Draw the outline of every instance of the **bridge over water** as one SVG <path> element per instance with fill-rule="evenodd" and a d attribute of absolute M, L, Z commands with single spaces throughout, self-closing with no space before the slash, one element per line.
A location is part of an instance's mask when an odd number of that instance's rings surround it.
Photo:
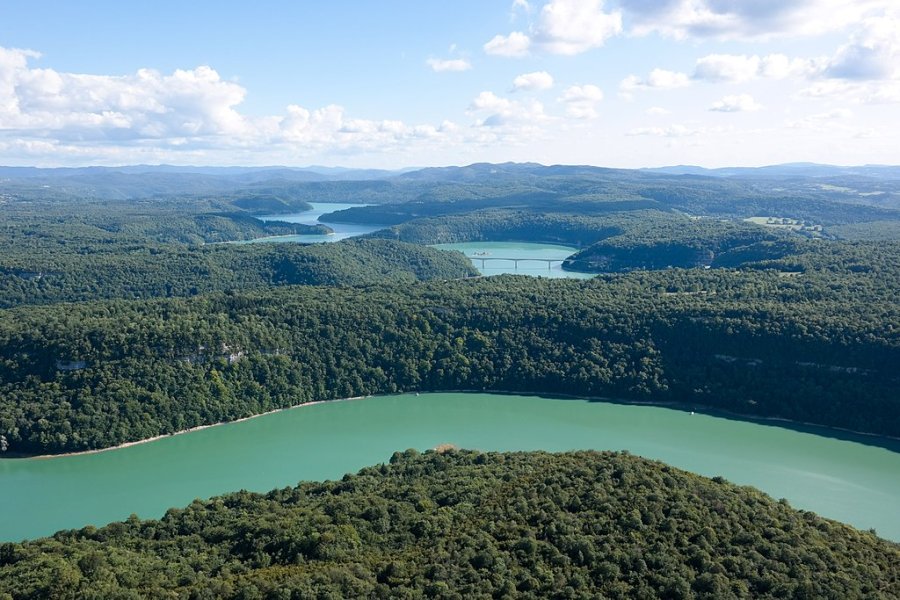
<path fill-rule="evenodd" d="M 514 268 L 517 269 L 520 262 L 526 262 L 530 261 L 535 262 L 542 262 L 547 264 L 548 272 L 551 268 L 553 263 L 563 263 L 565 259 L 530 258 L 526 257 L 521 258 L 503 257 L 491 257 L 469 256 L 470 260 L 474 261 L 481 261 L 481 269 L 485 268 L 485 263 L 488 261 L 505 261 L 514 263 Z"/>

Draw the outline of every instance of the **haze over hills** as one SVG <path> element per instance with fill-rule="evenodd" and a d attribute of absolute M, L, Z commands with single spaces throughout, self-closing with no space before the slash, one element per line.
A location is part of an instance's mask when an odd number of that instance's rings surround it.
<path fill-rule="evenodd" d="M 738 167 L 708 168 L 692 165 L 680 165 L 634 169 L 609 168 L 601 166 L 505 162 L 501 163 L 473 163 L 468 165 L 387 170 L 315 166 L 305 167 L 267 166 L 252 167 L 228 166 L 126 165 L 114 167 L 98 166 L 45 168 L 0 166 L 0 183 L 94 183 L 143 179 L 147 182 L 165 180 L 177 185 L 177 177 L 187 181 L 212 182 L 218 179 L 234 183 L 253 183 L 272 180 L 296 182 L 388 180 L 473 182 L 484 178 L 534 177 L 584 177 L 617 175 L 650 180 L 653 175 L 678 176 L 686 175 L 715 178 L 778 179 L 811 178 L 863 178 L 883 180 L 900 180 L 900 166 L 888 165 L 843 166 L 809 163 L 790 163 L 757 167 Z"/>
<path fill-rule="evenodd" d="M 149 174 L 190 174 L 251 179 L 280 177 L 300 181 L 378 179 L 393 176 L 413 169 L 388 170 L 314 166 L 307 167 L 265 166 L 248 167 L 236 166 L 185 166 L 161 164 L 163 165 L 144 165 L 100 166 L 43 168 L 35 167 L 0 166 L 0 178 L 10 179 L 29 178 L 57 178 L 93 175 L 126 174 L 132 175 Z"/>
<path fill-rule="evenodd" d="M 680 165 L 640 169 L 645 172 L 659 173 L 673 175 L 695 175 L 715 177 L 755 177 L 778 178 L 855 176 L 895 180 L 900 178 L 900 166 L 886 165 L 874 165 L 844 166 L 810 163 L 786 163 L 756 167 L 739 167 L 707 168 L 691 165 Z"/>
<path fill-rule="evenodd" d="M 590 165 L 544 164 L 533 162 L 517 162 L 495 163 L 480 162 L 457 166 L 416 168 L 410 167 L 392 170 L 351 168 L 327 166 L 290 167 L 281 165 L 261 166 L 202 166 L 161 164 L 157 165 L 146 164 L 114 166 L 54 167 L 0 166 L 0 177 L 5 179 L 58 178 L 120 173 L 132 175 L 145 174 L 191 174 L 224 177 L 261 179 L 279 177 L 300 181 L 384 179 L 394 177 L 409 179 L 465 179 L 480 175 L 510 173 L 532 173 L 546 175 L 570 175 L 627 172 L 657 173 L 668 175 L 697 175 L 713 177 L 755 176 L 764 177 L 819 177 L 858 176 L 900 180 L 900 165 L 865 165 L 847 166 L 812 163 L 789 163 L 752 167 L 732 167 L 710 168 L 694 165 L 677 165 L 632 169 L 612 168 Z"/>
<path fill-rule="evenodd" d="M 900 166 L 868 165 L 851 167 L 801 163 L 755 167 L 734 167 L 714 169 L 692 166 L 676 166 L 642 169 L 618 169 L 584 165 L 549 165 L 507 162 L 397 170 L 353 169 L 334 167 L 205 167 L 162 165 L 137 165 L 114 167 L 46 168 L 24 167 L 0 167 L 0 194 L 9 197 L 61 194 L 66 196 L 122 199 L 172 195 L 220 194 L 238 189 L 259 192 L 309 185 L 308 190 L 330 190 L 337 193 L 323 196 L 323 201 L 400 202 L 418 197 L 427 198 L 431 190 L 412 192 L 416 187 L 437 184 L 478 186 L 478 194 L 496 194 L 546 191 L 566 195 L 593 193 L 648 196 L 648 188 L 668 184 L 672 188 L 687 185 L 709 186 L 734 199 L 748 192 L 762 191 L 772 195 L 791 195 L 812 189 L 830 192 L 829 200 L 847 201 L 887 208 L 900 208 L 891 198 L 899 192 L 894 182 L 900 182 Z M 714 182 L 724 180 L 745 181 L 746 185 L 721 188 Z M 393 189 L 392 196 L 373 199 L 368 191 Z M 318 188 L 318 184 L 339 186 Z M 635 190 L 634 185 L 646 186 Z"/>

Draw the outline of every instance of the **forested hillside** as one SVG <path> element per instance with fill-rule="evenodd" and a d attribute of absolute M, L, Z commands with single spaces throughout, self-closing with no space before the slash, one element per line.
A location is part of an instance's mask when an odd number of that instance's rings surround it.
<path fill-rule="evenodd" d="M 807 250 L 800 236 L 785 229 L 746 224 L 735 217 L 769 215 L 803 223 L 818 235 L 877 240 L 892 236 L 900 215 L 885 199 L 893 190 L 891 180 L 853 180 L 859 195 L 850 197 L 847 186 L 816 186 L 815 181 L 796 182 L 665 175 L 597 168 L 506 164 L 423 170 L 372 181 L 306 181 L 306 171 L 258 171 L 183 173 L 94 170 L 13 172 L 0 188 L 0 306 L 99 299 L 186 296 L 213 291 L 297 283 L 370 284 L 381 271 L 393 277 L 396 269 L 384 265 L 386 245 L 373 253 L 374 264 L 362 266 L 361 247 L 310 250 L 291 248 L 209 248 L 213 242 L 246 240 L 274 234 L 329 233 L 326 226 L 259 220 L 259 214 L 304 211 L 312 200 L 370 202 L 377 205 L 340 212 L 334 218 L 370 223 L 401 223 L 374 236 L 423 244 L 487 240 L 526 240 L 573 244 L 582 250 L 563 265 L 572 271 L 607 272 L 674 267 L 742 267 L 749 263 L 783 259 Z M 396 246 L 389 252 L 410 261 L 453 264 L 430 253 Z M 454 278 L 473 272 L 456 265 L 432 269 L 435 277 Z M 777 195 L 786 185 L 796 193 L 788 200 Z"/>
<path fill-rule="evenodd" d="M 564 213 L 539 213 L 509 210 L 483 210 L 467 214 L 417 219 L 389 227 L 373 233 L 369 237 L 385 238 L 420 244 L 437 244 L 479 241 L 528 241 L 567 244 L 577 246 L 588 245 L 605 238 L 619 234 L 630 226 L 643 220 L 665 220 L 679 217 L 657 211 L 640 211 L 621 213 L 605 216 L 582 216 Z"/>
<path fill-rule="evenodd" d="M 682 212 L 690 215 L 737 219 L 756 216 L 787 217 L 828 227 L 867 222 L 900 220 L 900 187 L 896 180 L 860 177 L 845 182 L 839 178 L 799 177 L 795 179 L 757 177 L 731 178 L 663 174 L 579 166 L 520 164 L 507 163 L 428 169 L 402 174 L 386 182 L 395 192 L 392 201 L 373 200 L 374 206 L 348 209 L 337 214 L 334 219 L 358 223 L 376 223 L 395 225 L 422 218 L 464 214 L 487 209 L 525 210 L 540 213 L 566 213 L 576 215 L 600 215 L 606 213 L 650 209 Z"/>
<path fill-rule="evenodd" d="M 187 248 L 175 245 L 160 247 L 134 247 L 123 253 L 58 253 L 45 259 L 32 258 L 26 267 L 15 255 L 0 261 L 0 307 L 117 298 L 140 298 L 189 296 L 213 291 L 240 290 L 287 285 L 365 285 L 380 282 L 459 278 L 478 274 L 468 260 L 457 253 L 444 252 L 426 247 L 386 240 L 346 240 L 338 243 L 312 245 L 290 244 L 224 245 Z"/>
<path fill-rule="evenodd" d="M 896 254 L 884 251 L 885 264 L 865 271 L 814 271 L 785 278 L 779 271 L 673 270 L 607 276 L 585 282 L 507 277 L 344 289 L 296 287 L 153 301 L 117 301 L 16 308 L 0 312 L 0 430 L 13 452 L 44 453 L 104 447 L 310 401 L 409 390 L 479 389 L 573 394 L 716 407 L 744 414 L 784 418 L 887 435 L 900 435 L 900 413 L 897 396 L 900 332 Z"/>
<path fill-rule="evenodd" d="M 629 271 L 639 269 L 691 268 L 695 267 L 740 266 L 745 262 L 781 258 L 799 251 L 803 238 L 780 230 L 747 223 L 711 218 L 692 218 L 679 213 L 650 210 L 639 210 L 591 216 L 560 213 L 545 214 L 523 211 L 486 210 L 462 215 L 418 219 L 375 232 L 370 237 L 394 239 L 423 244 L 433 244 L 478 241 L 518 241 L 568 244 L 584 248 L 563 262 L 564 269 L 592 273 Z"/>
<path fill-rule="evenodd" d="M 0 431 L 11 453 L 50 453 L 106 447 L 309 401 L 408 390 L 480 389 L 572 394 L 714 407 L 748 415 L 783 418 L 888 435 L 900 435 L 898 403 L 900 249 L 894 241 L 843 242 L 808 226 L 823 239 L 807 239 L 796 232 L 799 213 L 759 212 L 766 203 L 780 203 L 774 182 L 525 164 L 423 170 L 374 181 L 297 181 L 308 175 L 286 172 L 282 181 L 252 170 L 225 176 L 207 173 L 189 177 L 141 173 L 79 173 L 70 179 L 39 174 L 7 182 L 0 243 L 0 391 Z M 506 278 L 462 281 L 477 272 L 462 255 L 430 249 L 422 244 L 467 240 L 520 240 L 568 243 L 582 248 L 565 267 L 604 274 L 588 283 Z M 296 227 L 289 223 L 260 221 L 258 213 L 308 208 L 307 200 L 378 201 L 357 215 L 393 215 L 400 224 L 361 240 L 314 246 L 209 244 L 222 239 L 246 239 Z M 892 190 L 890 181 L 854 182 L 862 195 L 852 201 L 846 190 L 778 180 L 797 192 L 788 204 L 824 223 L 863 223 L 877 211 L 884 224 L 899 216 L 864 194 Z M 748 214 L 785 215 L 766 226 L 726 218 Z M 111 199 L 73 198 L 80 185 L 90 185 Z M 156 195 L 139 191 L 140 181 L 152 186 Z M 43 199 L 26 195 L 49 189 Z M 333 286 L 301 290 L 297 285 Z"/>
<path fill-rule="evenodd" d="M 19 600 L 43 598 L 407 598 L 689 598 L 719 600 L 735 598 L 897 598 L 900 594 L 900 547 L 871 535 L 793 508 L 752 489 L 694 475 L 626 454 L 588 452 L 488 454 L 466 451 L 420 454 L 410 451 L 336 482 L 306 483 L 262 495 L 240 492 L 169 510 L 160 521 L 132 519 L 103 527 L 56 533 L 52 538 L 0 546 L 0 598 Z"/>
<path fill-rule="evenodd" d="M 233 201 L 250 197 L 276 198 L 297 208 L 303 202 L 354 202 L 379 205 L 343 211 L 343 219 L 357 223 L 399 224 L 416 218 L 466 213 L 479 209 L 500 208 L 590 215 L 623 210 L 648 209 L 678 210 L 689 214 L 733 218 L 760 216 L 788 217 L 827 226 L 900 220 L 900 184 L 895 169 L 860 169 L 850 172 L 837 168 L 741 171 L 727 173 L 659 172 L 562 165 L 545 166 L 532 163 L 479 164 L 462 167 L 432 168 L 403 173 L 367 172 L 318 174 L 296 169 L 212 169 L 188 172 L 148 168 L 57 170 L 5 169 L 0 202 L 24 203 L 48 201 L 59 204 L 185 198 L 196 200 L 223 199 L 234 209 Z M 323 180 L 361 177 L 369 180 Z"/>

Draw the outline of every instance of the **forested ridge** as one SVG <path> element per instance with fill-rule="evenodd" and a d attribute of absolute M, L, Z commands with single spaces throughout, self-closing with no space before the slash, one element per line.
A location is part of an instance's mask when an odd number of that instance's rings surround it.
<path fill-rule="evenodd" d="M 465 258 L 423 247 L 383 240 L 354 240 L 328 245 L 278 244 L 224 244 L 275 235 L 332 233 L 330 227 L 256 218 L 260 213 L 302 211 L 312 208 L 290 188 L 259 187 L 249 191 L 237 190 L 211 197 L 147 198 L 101 202 L 87 200 L 62 202 L 46 198 L 32 201 L 0 203 L 0 307 L 103 299 L 190 296 L 207 292 L 297 284 L 310 285 L 360 285 L 383 281 L 407 281 L 418 278 L 454 278 L 477 274 Z"/>
<path fill-rule="evenodd" d="M 582 248 L 563 262 L 563 269 L 590 273 L 617 272 L 639 269 L 710 267 L 737 267 L 756 260 L 781 258 L 801 251 L 803 238 L 777 229 L 716 218 L 694 218 L 679 213 L 654 210 L 638 210 L 599 215 L 584 215 L 502 210 L 485 210 L 467 214 L 417 219 L 372 233 L 368 237 L 393 239 L 423 244 L 488 241 L 523 241 L 567 244 Z"/>
<path fill-rule="evenodd" d="M 412 281 L 418 279 L 467 277 L 478 273 L 462 255 L 389 240 L 346 240 L 338 243 L 313 245 L 279 244 L 220 245 L 189 248 L 176 245 L 153 247 L 136 246 L 126 251 L 103 253 L 54 254 L 46 258 L 32 257 L 25 267 L 12 266 L 14 258 L 0 259 L 0 307 L 120 298 L 145 298 L 191 296 L 206 292 L 288 285 L 363 285 L 387 281 Z"/>
<path fill-rule="evenodd" d="M 56 173 L 51 170 L 29 173 L 8 170 L 0 192 L 0 203 L 9 200 L 8 207 L 32 203 L 77 204 L 128 200 L 210 202 L 235 209 L 235 202 L 256 199 L 245 208 L 253 213 L 269 205 L 272 213 L 293 211 L 306 202 L 354 202 L 378 205 L 341 211 L 341 220 L 392 225 L 419 218 L 459 214 L 486 209 L 522 209 L 540 213 L 566 213 L 584 215 L 642 209 L 675 210 L 689 214 L 734 218 L 761 216 L 790 217 L 829 227 L 872 222 L 900 222 L 900 183 L 891 172 L 843 174 L 833 169 L 830 175 L 796 172 L 788 175 L 769 172 L 720 177 L 563 165 L 546 166 L 530 163 L 480 164 L 459 167 L 425 169 L 404 173 L 368 173 L 379 178 L 354 181 L 323 181 L 329 176 L 311 174 L 285 168 L 226 174 L 117 171 L 113 169 Z"/>
<path fill-rule="evenodd" d="M 50 538 L 0 546 L 0 598 L 19 600 L 43 598 L 267 598 L 649 598 L 725 600 L 735 598 L 897 598 L 900 594 L 900 547 L 865 532 L 794 509 L 751 488 L 735 486 L 717 477 L 711 480 L 627 454 L 587 452 L 557 453 L 404 452 L 395 454 L 389 462 L 331 482 L 307 483 L 262 494 L 239 492 L 171 509 L 159 520 L 130 519 L 103 527 L 59 532 Z"/>
<path fill-rule="evenodd" d="M 291 287 L 150 301 L 112 301 L 16 308 L 0 312 L 0 430 L 13 452 L 47 453 L 105 447 L 311 401 L 400 391 L 472 389 L 557 393 L 710 406 L 750 415 L 791 419 L 885 435 L 900 435 L 896 365 L 900 363 L 900 306 L 896 303 L 897 269 L 832 272 L 814 270 L 787 278 L 778 271 L 678 270 L 610 275 L 587 281 L 556 281 L 512 276 L 398 286 L 386 284 L 354 288 Z M 887 248 L 882 256 L 890 268 L 897 260 Z"/>
<path fill-rule="evenodd" d="M 776 269 L 784 272 L 829 271 L 836 276 L 855 271 L 877 271 L 887 285 L 900 284 L 900 265 L 895 258 L 900 246 L 886 235 L 875 235 L 865 241 L 813 238 L 772 227 L 711 217 L 697 218 L 674 212 L 642 210 L 595 215 L 585 215 L 505 210 L 485 210 L 466 214 L 416 219 L 369 234 L 368 238 L 384 238 L 419 244 L 437 244 L 488 241 L 540 242 L 571 245 L 581 249 L 564 261 L 564 269 L 583 272 L 602 273 L 701 267 L 752 270 Z"/>
<path fill-rule="evenodd" d="M 288 170 L 194 173 L 173 173 L 133 170 L 75 170 L 68 172 L 12 170 L 0 189 L 0 308 L 23 304 L 100 299 L 187 296 L 213 291 L 294 283 L 367 284 L 382 267 L 374 266 L 368 274 L 321 276 L 330 268 L 366 271 L 355 262 L 356 250 L 243 249 L 205 246 L 216 242 L 248 240 L 268 235 L 329 232 L 328 227 L 257 219 L 260 214 L 296 212 L 310 208 L 309 201 L 368 202 L 377 205 L 340 212 L 330 218 L 367 223 L 400 223 L 375 235 L 419 244 L 487 240 L 536 240 L 577 245 L 582 250 L 564 264 L 567 269 L 591 272 L 706 266 L 742 267 L 748 263 L 792 256 L 803 239 L 780 230 L 742 223 L 739 218 L 760 214 L 805 219 L 827 237 L 843 232 L 856 239 L 893 237 L 900 211 L 892 210 L 895 182 L 854 178 L 852 187 L 820 188 L 814 180 L 744 180 L 652 174 L 631 171 L 577 167 L 504 164 L 421 170 L 374 181 L 302 181 L 318 175 Z M 411 260 L 438 260 L 432 255 L 413 259 L 414 249 L 404 250 Z M 457 265 L 441 278 L 461 276 Z M 329 263 L 323 268 L 307 266 L 316 261 Z M 791 188 L 790 199 L 778 195 Z"/>
<path fill-rule="evenodd" d="M 794 218 L 828 227 L 867 222 L 900 221 L 900 188 L 896 180 L 859 177 L 849 179 L 808 177 L 786 178 L 782 177 L 722 178 L 650 173 L 640 171 L 559 165 L 549 166 L 507 163 L 428 169 L 403 174 L 381 183 L 394 193 L 390 200 L 373 199 L 374 206 L 348 209 L 335 214 L 335 220 L 361 223 L 401 224 L 415 219 L 459 215 L 487 209 L 523 210 L 538 213 L 563 213 L 586 216 L 607 213 L 651 209 L 733 219 L 765 215 Z M 360 199 L 368 193 L 361 190 Z"/>

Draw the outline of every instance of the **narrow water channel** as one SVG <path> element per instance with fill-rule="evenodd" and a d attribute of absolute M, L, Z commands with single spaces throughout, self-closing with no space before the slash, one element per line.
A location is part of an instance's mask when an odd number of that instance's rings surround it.
<path fill-rule="evenodd" d="M 317 203 L 313 202 L 311 210 L 290 214 L 278 214 L 261 216 L 259 220 L 268 221 L 273 220 L 310 225 L 324 224 L 330 227 L 335 233 L 328 235 L 317 235 L 313 234 L 293 235 L 269 236 L 246 241 L 240 243 L 301 243 L 308 244 L 326 242 L 335 242 L 349 238 L 367 234 L 384 228 L 380 225 L 367 225 L 329 222 L 328 214 L 350 208 L 368 206 L 367 204 L 345 203 Z"/>

